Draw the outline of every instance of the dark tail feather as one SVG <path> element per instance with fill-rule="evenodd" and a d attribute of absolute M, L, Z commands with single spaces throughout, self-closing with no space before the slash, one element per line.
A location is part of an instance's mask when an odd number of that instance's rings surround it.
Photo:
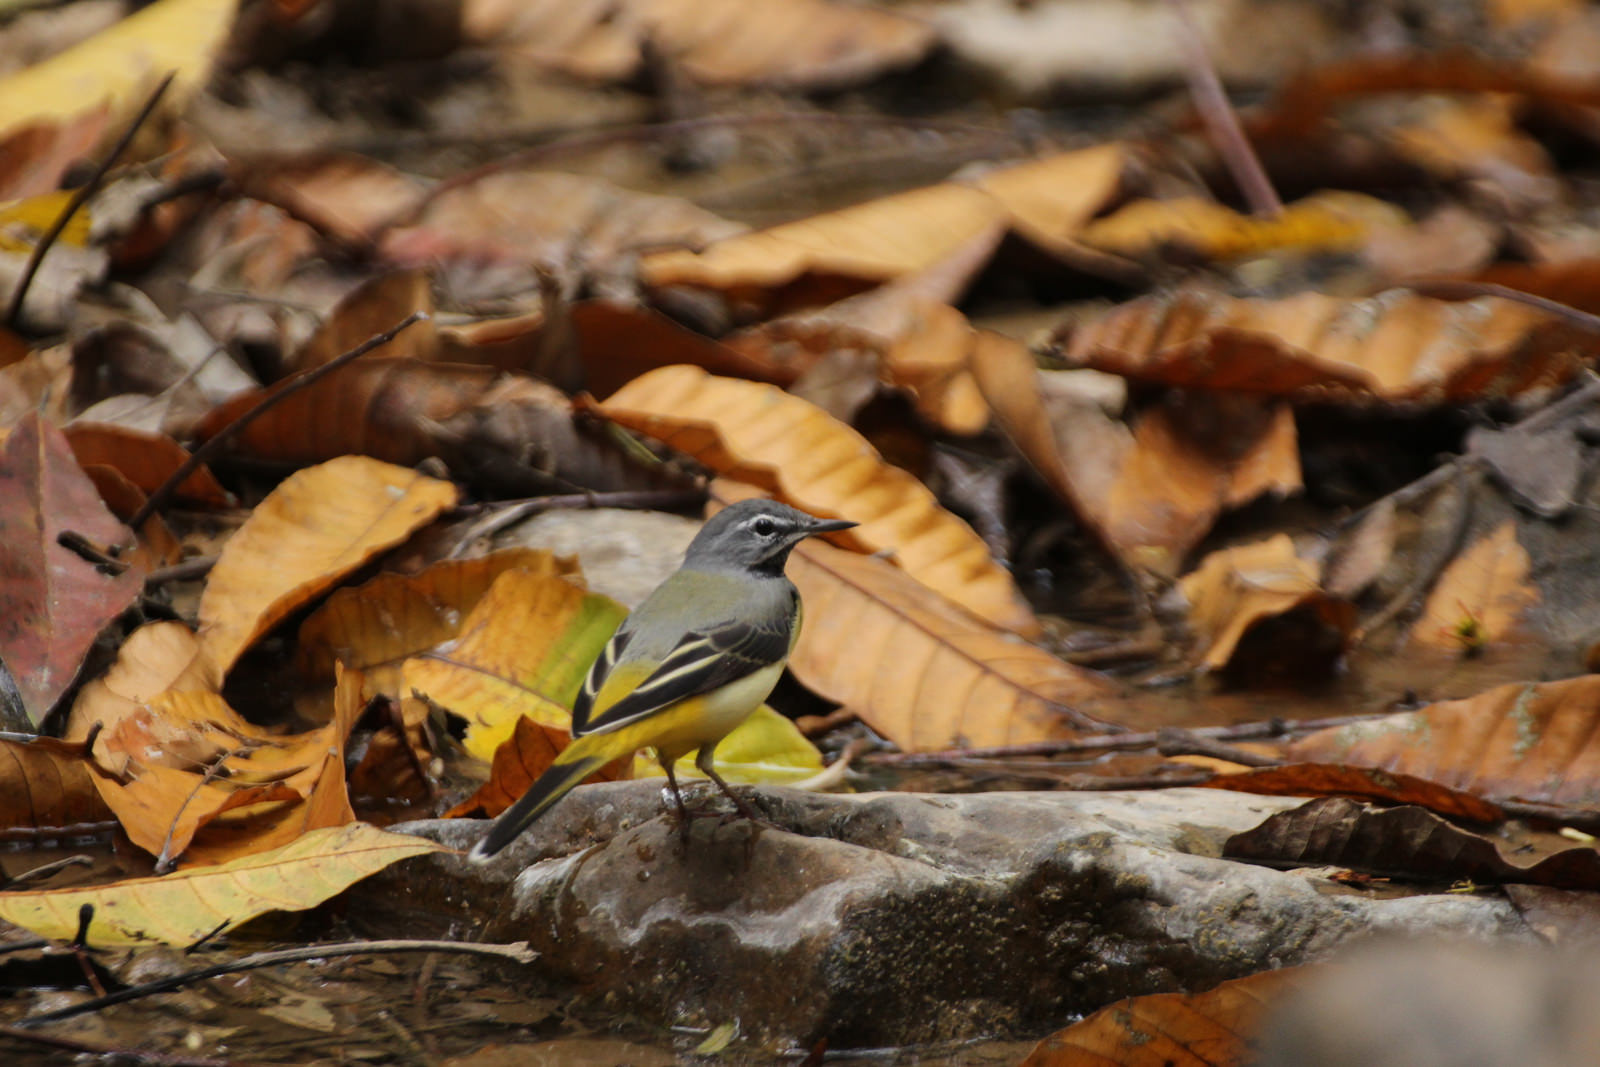
<path fill-rule="evenodd" d="M 470 859 L 483 863 L 509 844 L 564 795 L 606 762 L 605 756 L 591 756 L 553 765 L 509 808 L 496 819 L 487 833 L 470 852 Z"/>

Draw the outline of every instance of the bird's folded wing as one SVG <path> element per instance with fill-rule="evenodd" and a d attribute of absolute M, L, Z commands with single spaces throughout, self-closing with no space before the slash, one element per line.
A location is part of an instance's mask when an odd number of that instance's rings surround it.
<path fill-rule="evenodd" d="M 789 648 L 787 628 L 775 619 L 772 626 L 733 621 L 706 632 L 689 632 L 639 684 L 591 720 L 585 715 L 581 728 L 575 711 L 573 736 L 617 730 L 684 699 L 708 693 L 786 658 Z M 604 676 L 596 679 L 590 674 L 603 692 Z"/>

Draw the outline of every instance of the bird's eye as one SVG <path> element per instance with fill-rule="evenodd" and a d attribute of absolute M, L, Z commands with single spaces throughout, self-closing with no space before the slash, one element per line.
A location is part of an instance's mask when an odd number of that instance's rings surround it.
<path fill-rule="evenodd" d="M 766 517 L 762 517 L 755 520 L 751 526 L 752 531 L 759 536 L 766 537 L 772 536 L 776 530 L 776 526 L 772 519 Z"/>

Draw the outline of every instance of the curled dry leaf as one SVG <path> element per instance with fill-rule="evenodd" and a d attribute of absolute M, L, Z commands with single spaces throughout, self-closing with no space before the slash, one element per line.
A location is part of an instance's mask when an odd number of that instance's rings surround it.
<path fill-rule="evenodd" d="M 455 638 L 463 623 L 500 575 L 514 569 L 540 576 L 578 575 L 576 561 L 534 549 L 512 548 L 474 559 L 440 561 L 415 574 L 382 574 L 357 587 L 338 589 L 301 626 L 297 643 L 297 672 L 304 683 L 319 687 L 333 682 L 336 662 L 360 671 L 365 679 L 365 699 L 382 694 L 398 699 L 404 694 L 400 670 L 405 659 Z"/>
<path fill-rule="evenodd" d="M 105 675 L 86 684 L 79 693 L 65 726 L 64 737 L 82 741 L 98 726 L 94 755 L 98 765 L 116 775 L 123 774 L 132 746 L 120 745 L 114 753 L 111 742 L 128 719 L 141 718 L 140 724 L 133 728 L 143 731 L 163 729 L 149 715 L 146 706 L 167 691 L 219 692 L 222 675 L 204 654 L 195 635 L 182 623 L 159 621 L 138 628 L 122 643 L 115 662 Z M 164 735 L 154 738 L 157 749 L 171 753 L 174 766 L 204 763 L 222 748 L 191 730 L 187 723 L 167 723 Z"/>
<path fill-rule="evenodd" d="M 819 515 L 845 517 L 861 524 L 847 536 L 874 551 L 889 549 L 908 574 L 985 620 L 1024 633 L 1036 633 L 1039 627 L 1006 571 L 993 561 L 984 542 L 966 523 L 940 506 L 930 490 L 906 471 L 888 464 L 860 434 L 806 401 L 768 385 L 712 376 L 695 367 L 681 366 L 656 370 L 630 383 L 599 408 L 608 419 L 658 439 L 721 473 L 765 488 L 803 510 Z"/>
<path fill-rule="evenodd" d="M 875 729 L 907 752 L 1007 744 L 1065 737 L 1104 726 L 1085 711 L 1114 694 L 1114 688 L 1099 676 L 1067 664 L 1010 633 L 979 622 L 885 561 L 807 540 L 795 549 L 787 571 L 801 593 L 807 615 L 788 665 L 801 683 L 856 712 Z M 748 486 L 718 481 L 715 496 L 727 502 L 755 493 Z"/>
<path fill-rule="evenodd" d="M 1496 805 L 1477 796 L 1411 775 L 1337 764 L 1296 763 L 1273 767 L 1265 767 L 1221 775 L 1205 783 L 1204 787 L 1270 795 L 1321 796 L 1340 796 L 1388 803 L 1420 806 L 1445 816 L 1485 824 L 1500 822 L 1504 815 Z"/>
<path fill-rule="evenodd" d="M 1146 409 L 1133 430 L 1105 413 L 1096 401 L 1075 395 L 1046 396 L 1046 380 L 1023 345 L 996 335 L 984 335 L 972 367 L 978 385 L 994 411 L 998 423 L 1032 467 L 1114 554 L 1130 565 L 1163 574 L 1176 573 L 1188 551 L 1201 541 L 1223 509 L 1240 506 L 1265 493 L 1287 494 L 1302 486 L 1293 414 L 1285 405 L 1265 405 L 1251 398 L 1195 392 Z"/>
<path fill-rule="evenodd" d="M 132 545 L 132 533 L 108 511 L 95 486 L 78 465 L 62 432 L 31 413 L 7 436 L 0 458 L 0 571 L 6 578 L 0 589 L 0 658 L 14 680 L 27 715 L 36 725 L 76 677 L 84 656 L 100 630 L 138 597 L 143 584 L 143 570 L 135 565 L 114 576 L 103 573 L 95 564 L 57 542 L 60 535 L 70 531 L 107 551 Z"/>
<path fill-rule="evenodd" d="M 147 573 L 157 568 L 177 563 L 182 555 L 182 546 L 160 515 L 153 513 L 141 524 L 136 545 L 121 558 L 134 564 Z M 115 468 L 101 464 L 84 464 L 84 474 L 92 481 L 102 500 L 117 518 L 125 522 L 131 519 L 146 502 L 147 495 Z"/>
<path fill-rule="evenodd" d="M 469 0 L 462 13 L 465 37 L 476 42 L 587 79 L 626 80 L 640 71 L 648 44 L 696 81 L 714 85 L 770 86 L 814 90 L 842 87 L 920 59 L 934 43 L 934 31 L 924 22 L 884 10 L 832 0 L 626 0 L 622 3 L 512 2 L 505 0 Z"/>
<path fill-rule="evenodd" d="M 1124 999 L 1041 1041 L 1023 1062 L 1023 1067 L 1080 1067 L 1103 1064 L 1126 1067 L 1242 1067 L 1254 1061 L 1256 1034 L 1269 1005 L 1298 987 L 1303 980 L 1302 968 L 1286 968 L 1228 981 L 1207 992 L 1198 994 L 1164 993 Z"/>
<path fill-rule="evenodd" d="M 170 876 L 133 879 L 98 887 L 0 894 L 0 917 L 39 935 L 65 941 L 76 934 L 83 905 L 94 906 L 94 919 L 87 932 L 87 944 L 97 947 L 148 945 L 158 943 L 186 946 L 225 927 L 232 927 L 273 910 L 294 911 L 313 907 L 398 860 L 448 849 L 426 839 L 382 831 L 361 822 L 310 832 L 282 847 L 215 866 L 189 869 Z"/>
<path fill-rule="evenodd" d="M 1558 851 L 1526 865 L 1505 857 L 1492 839 L 1462 829 L 1423 807 L 1375 808 L 1344 797 L 1321 797 L 1289 811 L 1275 813 L 1255 828 L 1231 836 L 1224 845 L 1224 857 L 1250 860 L 1345 867 L 1366 873 L 1441 881 L 1469 880 L 1486 884 L 1506 882 L 1529 883 L 1571 889 L 1600 889 L 1600 852 L 1588 845 Z"/>
<path fill-rule="evenodd" d="M 90 770 L 86 751 L 81 744 L 47 737 L 40 737 L 28 742 L 0 740 L 0 831 L 18 828 L 62 828 L 110 819 L 113 815 L 101 800 Z"/>
<path fill-rule="evenodd" d="M 570 721 L 570 709 L 588 668 L 627 613 L 611 599 L 587 592 L 579 581 L 547 571 L 543 573 L 513 569 L 500 574 L 463 622 L 459 638 L 435 651 L 408 659 L 402 667 L 405 688 L 467 720 L 466 749 L 488 762 L 522 717 L 564 730 Z"/>
<path fill-rule="evenodd" d="M 256 638 L 380 552 L 397 544 L 457 501 L 453 485 L 363 456 L 345 456 L 296 473 L 274 489 L 227 544 L 210 574 L 199 606 L 200 642 L 207 655 L 224 673 Z"/>
<path fill-rule="evenodd" d="M 1239 299 L 1208 292 L 1188 290 L 1126 302 L 1094 321 L 1063 328 L 1052 345 L 1069 362 L 1163 385 L 1262 393 L 1305 400 L 1325 400 L 1341 397 L 1440 402 L 1509 395 L 1570 380 L 1593 343 L 1575 327 L 1527 305 L 1491 297 L 1453 304 L 1397 289 L 1358 301 L 1309 292 L 1277 300 Z"/>
<path fill-rule="evenodd" d="M 299 735 L 272 735 L 238 717 L 217 692 L 166 692 L 149 704 L 150 721 L 159 725 L 186 723 L 210 736 L 216 750 L 206 758 L 181 764 L 171 759 L 173 753 L 158 747 L 160 736 L 138 734 L 139 717 L 125 719 L 109 747 L 129 759 L 123 776 L 96 773 L 96 786 L 132 842 L 158 857 L 158 870 L 187 854 L 209 863 L 276 847 L 311 829 L 353 820 L 345 787 L 343 755 L 345 742 L 364 705 L 360 673 L 341 670 L 334 697 L 335 714 L 327 725 Z M 192 737 L 181 742 L 194 747 Z"/>
<path fill-rule="evenodd" d="M 1299 760 L 1347 763 L 1414 775 L 1496 800 L 1521 800 L 1582 807 L 1600 805 L 1600 676 L 1590 675 L 1559 682 L 1505 685 L 1468 699 L 1436 703 L 1424 709 L 1316 732 L 1289 745 L 1289 757 Z"/>
<path fill-rule="evenodd" d="M 167 435 L 110 424 L 78 421 L 69 424 L 63 431 L 80 465 L 101 464 L 114 468 L 146 494 L 156 490 L 189 459 L 189 452 Z M 229 506 L 233 498 L 217 480 L 208 467 L 201 466 L 177 486 L 175 493 L 176 498 L 204 505 Z"/>
<path fill-rule="evenodd" d="M 1531 557 L 1518 541 L 1515 521 L 1508 519 L 1453 559 L 1440 575 L 1410 633 L 1412 640 L 1427 646 L 1462 652 L 1476 652 L 1486 645 L 1507 640 L 1517 634 L 1525 612 L 1542 601 L 1539 589 L 1530 582 Z"/>
<path fill-rule="evenodd" d="M 764 324 L 727 340 L 730 347 L 787 368 L 809 369 L 830 356 L 860 352 L 876 357 L 878 375 L 886 384 L 906 390 L 927 422 L 947 432 L 964 435 L 979 433 L 989 424 L 990 411 L 972 376 L 970 367 L 986 340 L 951 303 L 955 302 L 1004 236 L 1005 226 L 998 222 L 941 263 L 816 311 L 803 311 Z M 793 376 L 788 381 L 766 377 L 781 384 L 793 385 Z"/>
<path fill-rule="evenodd" d="M 1084 224 L 1117 192 L 1128 159 L 1122 145 L 1110 144 L 992 170 L 970 181 L 949 181 L 716 242 L 701 251 L 667 251 L 645 257 L 640 264 L 642 278 L 652 286 L 691 285 L 727 290 L 778 289 L 806 275 L 839 276 L 868 284 L 879 283 L 934 267 L 1001 225 L 1050 250 L 1070 245 Z"/>
<path fill-rule="evenodd" d="M 1318 565 L 1297 557 L 1292 540 L 1286 533 L 1265 540 L 1208 554 L 1197 569 L 1180 581 L 1179 587 L 1190 606 L 1189 622 L 1202 644 L 1199 661 L 1206 669 L 1219 669 L 1227 665 L 1245 634 L 1263 621 L 1299 611 L 1339 635 L 1341 645 L 1353 631 L 1356 613 L 1352 604 L 1327 595 L 1318 584 Z"/>

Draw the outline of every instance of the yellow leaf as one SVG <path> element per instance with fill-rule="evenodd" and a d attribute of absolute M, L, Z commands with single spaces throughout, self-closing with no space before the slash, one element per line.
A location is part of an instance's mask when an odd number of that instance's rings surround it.
<path fill-rule="evenodd" d="M 131 115 L 141 104 L 158 79 L 170 71 L 177 74 L 166 103 L 175 103 L 208 75 L 212 58 L 233 22 L 235 0 L 159 0 L 87 40 L 0 82 L 0 133 L 28 123 L 63 121 L 105 106 L 114 113 Z"/>
<path fill-rule="evenodd" d="M 718 472 L 761 487 L 805 511 L 823 516 L 848 518 L 861 524 L 847 535 L 872 551 L 888 550 L 912 577 L 987 621 L 1023 633 L 1037 633 L 1038 624 L 1006 571 L 991 558 L 987 546 L 969 525 L 943 508 L 922 481 L 886 462 L 864 437 L 811 403 L 771 385 L 713 376 L 694 366 L 677 365 L 647 373 L 616 392 L 600 409 L 608 418 L 679 449 Z"/>
<path fill-rule="evenodd" d="M 576 561 L 535 549 L 513 548 L 473 559 L 440 561 L 415 574 L 384 573 L 357 587 L 338 590 L 300 627 L 297 654 L 300 678 L 313 684 L 333 681 L 335 662 L 364 671 L 368 698 L 380 694 L 402 697 L 401 665 L 406 658 L 457 636 L 462 622 L 501 574 L 514 569 L 557 575 L 577 574 Z"/>
<path fill-rule="evenodd" d="M 250 644 L 283 619 L 379 553 L 401 541 L 456 502 L 456 489 L 449 483 L 364 456 L 349 455 L 297 472 L 276 488 L 227 543 L 209 577 L 199 608 L 201 646 L 224 673 Z"/>
<path fill-rule="evenodd" d="M 1167 245 L 1176 245 L 1216 260 L 1259 254 L 1281 248 L 1303 248 L 1324 251 L 1352 250 L 1360 247 L 1376 230 L 1412 230 L 1409 215 L 1396 205 L 1361 194 L 1341 190 L 1320 192 L 1289 205 L 1278 215 L 1270 218 L 1250 217 L 1209 199 L 1187 197 L 1164 200 L 1138 200 L 1084 227 L 1081 238 L 1084 244 L 1119 255 L 1138 257 L 1159 253 Z"/>
<path fill-rule="evenodd" d="M 233 927 L 272 910 L 308 910 L 360 880 L 402 859 L 449 849 L 425 839 L 386 832 L 361 822 L 311 831 L 283 847 L 214 866 L 194 868 L 163 877 L 139 878 L 97 887 L 0 894 L 0 917 L 44 937 L 67 940 L 77 931 L 79 910 L 86 903 L 96 910 L 88 931 L 88 944 L 97 947 L 162 943 L 187 946 L 225 923 Z"/>
<path fill-rule="evenodd" d="M 71 189 L 44 193 L 23 199 L 0 204 L 0 251 L 26 254 L 32 250 L 39 237 L 52 227 L 75 193 Z M 87 206 L 75 213 L 57 239 L 61 243 L 81 248 L 87 244 L 90 234 L 91 217 Z"/>
<path fill-rule="evenodd" d="M 404 685 L 468 721 L 464 747 L 481 759 L 491 761 L 497 748 L 512 735 L 519 716 L 565 730 L 570 724 L 570 709 L 588 669 L 627 612 L 619 605 L 564 577 L 513 569 L 499 576 L 465 621 L 459 639 L 435 652 L 407 659 L 403 667 Z"/>

